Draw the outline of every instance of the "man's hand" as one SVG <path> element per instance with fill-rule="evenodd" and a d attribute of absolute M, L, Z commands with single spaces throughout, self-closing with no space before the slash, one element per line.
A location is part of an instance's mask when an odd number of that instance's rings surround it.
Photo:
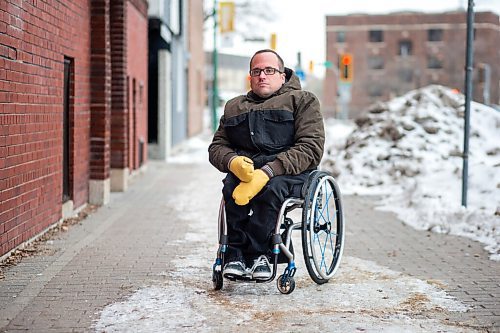
<path fill-rule="evenodd" d="M 237 186 L 233 192 L 232 196 L 235 201 L 237 205 L 244 206 L 242 205 L 247 205 L 252 198 L 259 193 L 269 180 L 269 176 L 265 172 L 260 169 L 254 171 L 252 180 L 249 182 L 242 182 Z"/>
<path fill-rule="evenodd" d="M 253 162 L 250 158 L 243 156 L 238 156 L 231 160 L 229 167 L 230 171 L 234 174 L 243 182 L 250 182 L 254 175 L 254 167 Z"/>

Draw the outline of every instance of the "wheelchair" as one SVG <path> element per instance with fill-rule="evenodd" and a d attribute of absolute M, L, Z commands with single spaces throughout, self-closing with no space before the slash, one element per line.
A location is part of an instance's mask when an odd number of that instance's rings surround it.
<path fill-rule="evenodd" d="M 312 280 L 316 283 L 321 285 L 329 281 L 335 274 L 339 266 L 343 252 L 345 223 L 342 208 L 341 194 L 336 180 L 327 172 L 316 170 L 311 172 L 302 189 L 301 198 L 291 197 L 284 201 L 278 215 L 274 234 L 272 236 L 272 276 L 267 279 L 253 279 L 249 277 L 228 278 L 233 281 L 238 280 L 260 283 L 273 281 L 277 275 L 278 267 L 278 257 L 284 258 L 289 262 L 283 273 L 277 277 L 277 288 L 283 294 L 291 294 L 295 288 L 294 276 L 296 271 L 295 256 L 292 245 L 292 231 L 301 230 L 302 249 L 305 265 Z M 216 260 L 213 266 L 212 279 L 214 289 L 219 290 L 223 288 L 223 278 L 224 257 L 228 242 L 224 200 L 223 198 L 220 205 L 218 218 L 219 244 Z M 302 211 L 300 222 L 295 222 L 287 215 L 299 207 Z"/>

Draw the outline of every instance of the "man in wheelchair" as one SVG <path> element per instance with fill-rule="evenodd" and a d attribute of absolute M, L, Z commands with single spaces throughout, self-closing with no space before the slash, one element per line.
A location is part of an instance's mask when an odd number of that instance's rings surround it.
<path fill-rule="evenodd" d="M 312 93 L 302 90 L 299 79 L 291 69 L 285 67 L 282 59 L 274 50 L 267 49 L 256 52 L 250 60 L 250 77 L 251 91 L 227 102 L 217 130 L 209 147 L 209 160 L 218 170 L 228 174 L 223 181 L 223 194 L 227 224 L 228 246 L 225 255 L 223 273 L 225 277 L 234 278 L 269 279 L 272 274 L 269 262 L 271 251 L 271 238 L 281 206 L 287 197 L 300 197 L 301 189 L 310 171 L 317 168 L 323 155 L 324 143 L 324 127 L 318 99 Z"/>

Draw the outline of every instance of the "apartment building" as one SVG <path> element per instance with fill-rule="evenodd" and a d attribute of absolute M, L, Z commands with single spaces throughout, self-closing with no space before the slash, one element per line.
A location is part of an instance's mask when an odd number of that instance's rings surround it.
<path fill-rule="evenodd" d="M 325 77 L 323 107 L 326 115 L 335 116 L 341 112 L 340 107 L 339 90 L 349 90 L 350 98 L 347 104 L 350 118 L 354 117 L 370 104 L 379 100 L 385 100 L 413 89 L 431 84 L 440 84 L 464 91 L 466 48 L 467 13 L 463 11 L 436 13 L 401 12 L 384 15 L 357 14 L 342 16 L 326 16 L 326 58 L 334 64 L 333 69 L 327 70 Z M 487 104 L 499 104 L 500 70 L 500 33 L 499 16 L 491 12 L 475 12 L 474 35 L 473 100 Z M 338 65 L 340 57 L 346 54 L 351 56 L 351 78 L 346 82 L 339 79 Z"/>

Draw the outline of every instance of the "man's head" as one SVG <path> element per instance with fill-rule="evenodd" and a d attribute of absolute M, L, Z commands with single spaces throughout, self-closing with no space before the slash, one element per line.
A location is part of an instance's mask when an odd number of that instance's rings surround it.
<path fill-rule="evenodd" d="M 275 92 L 280 89 L 285 82 L 284 64 L 282 58 L 274 51 L 269 49 L 265 49 L 256 52 L 252 57 L 250 61 L 250 75 L 251 77 L 250 82 L 252 91 L 259 96 L 263 98 L 267 98 Z"/>

